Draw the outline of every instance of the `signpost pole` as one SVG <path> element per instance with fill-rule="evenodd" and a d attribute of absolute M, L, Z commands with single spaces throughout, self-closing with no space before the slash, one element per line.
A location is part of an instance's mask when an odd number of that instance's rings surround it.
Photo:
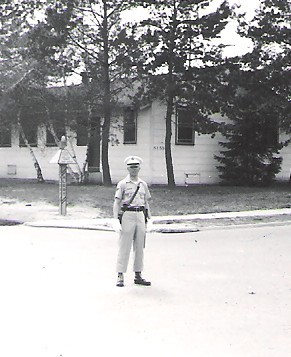
<path fill-rule="evenodd" d="M 60 148 L 50 161 L 50 163 L 59 165 L 59 213 L 62 215 L 66 215 L 67 211 L 67 165 L 76 163 L 75 159 L 72 157 L 67 149 L 65 149 L 66 145 L 66 140 L 65 136 L 62 136 L 60 144 Z"/>
<path fill-rule="evenodd" d="M 60 215 L 66 215 L 67 211 L 67 165 L 65 164 L 59 164 L 59 211 Z"/>
<path fill-rule="evenodd" d="M 66 215 L 67 211 L 67 164 L 61 163 L 59 163 L 59 214 L 62 215 Z M 61 146 L 60 148 L 62 152 L 64 150 L 66 145 L 66 141 L 65 136 L 62 136 L 61 141 Z M 62 156 L 61 154 L 60 157 Z"/>

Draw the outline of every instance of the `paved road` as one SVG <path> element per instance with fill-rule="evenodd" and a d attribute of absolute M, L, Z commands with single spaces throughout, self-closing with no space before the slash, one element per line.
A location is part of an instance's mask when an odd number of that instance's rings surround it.
<path fill-rule="evenodd" d="M 113 232 L 108 232 L 73 229 L 40 228 L 24 226 L 0 227 L 0 272 L 1 276 L 0 317 L 1 338 L 0 355 L 7 357 L 27 356 L 32 357 L 95 357 L 101 354 L 105 356 L 151 356 L 242 357 L 285 357 L 291 354 L 291 250 L 290 225 L 285 226 L 224 229 L 182 234 L 149 234 L 147 241 L 145 278 L 152 280 L 152 287 L 140 287 L 133 285 L 133 273 L 128 271 L 125 288 L 115 288 L 115 274 L 114 269 L 117 238 Z"/>

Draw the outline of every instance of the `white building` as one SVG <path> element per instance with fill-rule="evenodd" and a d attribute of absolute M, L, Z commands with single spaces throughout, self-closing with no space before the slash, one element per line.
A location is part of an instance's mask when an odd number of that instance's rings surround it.
<path fill-rule="evenodd" d="M 128 108 L 124 117 L 120 118 L 119 127 L 116 123 L 112 131 L 115 137 L 109 149 L 109 160 L 112 182 L 116 184 L 126 173 L 123 161 L 128 155 L 138 155 L 144 159 L 141 175 L 149 184 L 167 184 L 167 178 L 164 141 L 165 135 L 165 107 L 156 101 L 143 108 L 137 113 Z M 221 149 L 218 143 L 224 139 L 218 132 L 215 136 L 198 134 L 188 122 L 180 120 L 176 112 L 173 116 L 172 152 L 175 181 L 177 185 L 197 184 L 214 184 L 220 181 L 218 171 L 216 167 L 219 163 L 213 158 Z M 11 178 L 36 179 L 36 171 L 32 160 L 30 151 L 22 144 L 18 130 L 14 127 L 11 131 L 11 138 L 4 134 L 0 135 L 0 178 Z M 35 131 L 34 145 L 32 145 L 33 152 L 39 163 L 45 180 L 58 180 L 58 168 L 56 164 L 51 164 L 50 161 L 59 148 L 49 143 L 45 127 L 37 127 Z M 76 132 L 67 133 L 68 142 L 67 149 L 75 157 L 78 164 L 71 167 L 73 171 L 77 171 L 78 166 L 82 171 L 86 160 L 86 147 L 81 141 Z M 286 181 L 290 180 L 291 156 L 291 145 L 283 148 L 280 154 L 283 159 L 282 168 L 276 179 Z M 92 173 L 93 180 L 100 182 L 100 151 L 98 147 L 95 156 L 95 168 Z M 96 162 L 96 155 L 98 156 L 99 166 Z M 215 119 L 222 120 L 218 114 Z"/>

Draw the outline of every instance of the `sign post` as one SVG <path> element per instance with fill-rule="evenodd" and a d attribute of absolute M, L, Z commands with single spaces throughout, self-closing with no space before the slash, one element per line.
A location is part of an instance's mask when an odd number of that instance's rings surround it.
<path fill-rule="evenodd" d="M 67 211 L 67 165 L 75 163 L 75 161 L 70 154 L 66 148 L 65 150 L 66 144 L 66 140 L 65 136 L 62 136 L 60 145 L 60 149 L 56 154 L 51 160 L 50 163 L 57 163 L 59 166 L 59 214 L 62 215 L 66 215 Z"/>
<path fill-rule="evenodd" d="M 67 165 L 65 164 L 59 164 L 59 213 L 62 215 L 66 215 L 67 211 Z"/>
<path fill-rule="evenodd" d="M 66 215 L 67 211 L 67 164 L 60 161 L 64 150 L 66 146 L 66 141 L 65 136 L 62 136 L 60 146 L 61 154 L 60 152 L 59 167 L 59 214 L 62 215 Z"/>

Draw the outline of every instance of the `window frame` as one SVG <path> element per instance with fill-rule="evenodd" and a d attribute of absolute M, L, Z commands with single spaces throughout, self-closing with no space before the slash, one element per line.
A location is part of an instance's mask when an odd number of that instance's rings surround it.
<path fill-rule="evenodd" d="M 52 125 L 58 140 L 61 140 L 62 135 L 63 136 L 67 136 L 66 125 L 62 117 L 63 116 L 63 112 L 59 111 L 52 111 L 51 116 L 52 117 L 51 121 L 51 125 Z M 57 147 L 57 144 L 54 139 L 53 135 L 50 130 L 49 127 L 50 124 L 46 124 L 46 147 Z M 50 141 L 48 143 L 48 139 L 49 137 Z"/>
<path fill-rule="evenodd" d="M 90 138 L 90 131 L 88 128 L 88 123 L 82 118 L 77 118 L 76 135 L 76 146 L 80 147 L 85 146 L 87 146 Z"/>
<path fill-rule="evenodd" d="M 137 111 L 134 109 L 130 107 L 126 107 L 123 111 L 123 144 L 127 145 L 128 144 L 137 144 Z M 127 139 L 126 136 L 127 132 L 129 136 L 133 134 L 134 138 L 132 139 Z M 126 128 L 132 125 L 133 123 L 133 129 L 126 131 Z M 130 113 L 130 117 L 126 114 Z M 129 120 L 127 119 L 130 118 Z"/>
<path fill-rule="evenodd" d="M 5 148 L 12 147 L 12 131 L 11 126 L 8 125 L 4 130 L 3 127 L 0 131 L 0 146 L 1 148 Z"/>
<path fill-rule="evenodd" d="M 191 114 L 191 112 L 185 109 L 177 108 L 176 107 L 175 118 L 175 144 L 178 145 L 191 146 L 195 145 L 195 134 L 194 123 L 192 119 L 190 125 L 190 120 L 188 124 L 182 123 L 179 122 L 179 114 L 184 113 L 182 112 Z M 190 130 L 191 128 L 191 140 L 186 139 L 188 138 L 182 139 L 180 138 L 181 132 L 181 130 Z"/>
<path fill-rule="evenodd" d="M 37 147 L 38 145 L 38 126 L 33 127 L 35 128 L 26 128 L 22 127 L 23 131 L 28 142 L 29 146 L 33 147 Z M 24 141 L 20 132 L 19 133 L 19 147 L 21 148 L 26 147 L 26 143 Z"/>
<path fill-rule="evenodd" d="M 50 128 L 46 127 L 46 147 L 55 147 L 57 146 L 57 142 L 56 144 L 52 134 L 49 129 Z M 48 142 L 48 138 L 51 138 L 52 140 L 52 142 Z"/>

